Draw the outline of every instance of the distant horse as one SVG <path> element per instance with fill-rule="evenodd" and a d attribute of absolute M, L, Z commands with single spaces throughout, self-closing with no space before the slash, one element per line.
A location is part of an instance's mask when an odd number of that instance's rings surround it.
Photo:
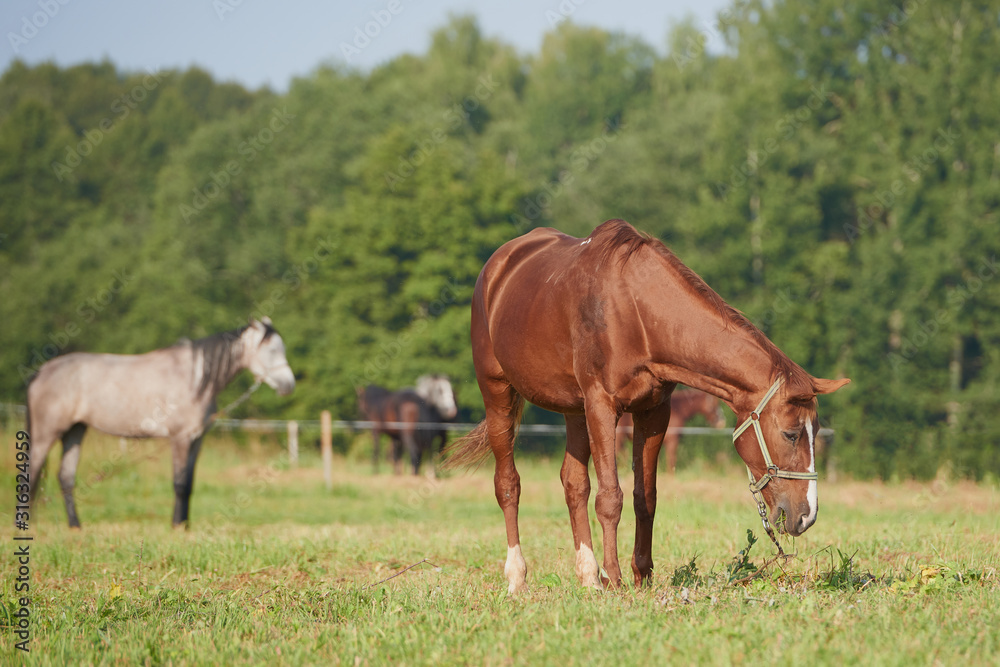
<path fill-rule="evenodd" d="M 175 502 L 172 524 L 187 526 L 195 466 L 203 436 L 212 423 L 218 394 L 244 369 L 249 369 L 258 381 L 266 383 L 283 396 L 292 392 L 296 383 L 286 358 L 283 341 L 267 317 L 243 327 L 194 341 L 184 340 L 170 347 L 139 355 L 73 353 L 54 358 L 43 365 L 28 386 L 28 422 L 32 443 L 30 461 L 30 499 L 34 501 L 42 468 L 54 440 L 62 438 L 63 449 L 59 478 L 70 527 L 80 528 L 73 493 L 83 437 L 88 425 L 111 435 L 133 438 L 168 437 L 172 443 Z"/>
<path fill-rule="evenodd" d="M 414 475 L 419 474 L 419 468 L 424 451 L 433 454 L 434 440 L 440 440 L 438 451 L 444 447 L 447 437 L 445 429 L 432 429 L 417 426 L 418 424 L 441 423 L 454 419 L 457 414 L 457 408 L 452 387 L 445 375 L 426 375 L 418 378 L 416 389 L 408 388 L 394 392 L 375 385 L 358 390 L 359 404 L 362 413 L 372 422 L 373 450 L 373 468 L 377 473 L 380 456 L 380 441 L 383 433 L 389 436 L 392 443 L 391 454 L 395 474 L 401 474 L 401 465 L 404 449 L 410 459 Z"/>
<path fill-rule="evenodd" d="M 719 398 L 698 390 L 676 390 L 670 397 L 670 429 L 681 428 L 693 417 L 701 413 L 714 428 L 725 428 L 725 419 Z M 626 441 L 632 441 L 634 425 L 631 413 L 625 413 L 620 417 L 616 430 L 616 451 L 620 453 L 625 450 Z M 667 468 L 671 474 L 675 472 L 677 451 L 680 438 L 680 434 L 672 430 L 668 430 L 664 440 L 666 454 Z"/>
<path fill-rule="evenodd" d="M 653 565 L 651 547 L 656 495 L 656 462 L 670 416 L 670 394 L 679 383 L 716 395 L 735 411 L 739 425 L 734 432 L 734 445 L 747 466 L 756 491 L 770 507 L 772 522 L 784 514 L 784 530 L 798 536 L 814 523 L 818 512 L 813 436 L 818 431 L 816 395 L 833 392 L 849 381 L 814 378 L 788 358 L 739 312 L 733 309 L 660 242 L 639 233 L 623 220 L 607 221 L 582 240 L 551 229 L 536 229 L 504 245 L 488 260 L 478 278 L 472 300 L 471 331 L 474 365 L 485 406 L 486 420 L 449 448 L 449 466 L 477 464 L 492 451 L 495 461 L 495 495 L 504 514 L 508 551 L 504 570 L 511 595 L 526 589 L 526 566 L 521 550 L 517 517 L 521 480 L 514 464 L 513 445 L 525 400 L 566 416 L 567 450 L 561 473 L 576 548 L 576 573 L 584 585 L 601 588 L 602 578 L 593 551 L 587 505 L 590 492 L 588 465 L 592 455 L 597 478 L 596 514 L 603 530 L 605 584 L 620 586 L 622 577 L 616 547 L 623 500 L 616 469 L 615 426 L 624 411 L 634 414 L 635 436 L 633 454 L 636 537 L 632 565 L 636 585 L 650 583 Z"/>

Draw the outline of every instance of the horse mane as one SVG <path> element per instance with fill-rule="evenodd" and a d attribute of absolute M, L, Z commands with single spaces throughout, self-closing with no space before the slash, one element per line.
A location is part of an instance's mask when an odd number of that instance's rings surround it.
<path fill-rule="evenodd" d="M 624 267 L 635 255 L 645 248 L 653 252 L 678 274 L 691 289 L 711 304 L 722 317 L 727 327 L 735 327 L 744 331 L 769 355 L 772 366 L 771 382 L 779 375 L 784 375 L 790 395 L 814 393 L 811 376 L 785 354 L 741 312 L 728 304 L 694 271 L 688 267 L 660 240 L 648 234 L 637 231 L 632 225 L 622 219 L 612 219 L 598 226 L 589 237 L 597 244 L 601 254 L 601 263 L 608 263 L 617 258 L 620 267 Z"/>
<path fill-rule="evenodd" d="M 233 330 L 217 333 L 197 340 L 187 341 L 196 357 L 200 356 L 203 360 L 203 374 L 198 384 L 197 395 L 200 396 L 210 390 L 217 393 L 223 389 L 241 369 L 240 364 L 239 354 L 234 354 L 234 348 L 240 346 L 241 337 L 248 327 L 245 325 Z M 265 332 L 265 338 L 275 330 L 268 326 Z"/>

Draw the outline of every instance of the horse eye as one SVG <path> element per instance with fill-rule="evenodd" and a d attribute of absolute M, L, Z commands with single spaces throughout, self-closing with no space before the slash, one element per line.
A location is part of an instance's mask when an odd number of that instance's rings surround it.
<path fill-rule="evenodd" d="M 799 431 L 784 431 L 783 435 L 790 443 L 795 444 L 799 437 Z"/>

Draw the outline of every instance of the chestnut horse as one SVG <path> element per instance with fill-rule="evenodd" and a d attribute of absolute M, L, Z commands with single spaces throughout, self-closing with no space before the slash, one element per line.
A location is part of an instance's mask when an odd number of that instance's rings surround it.
<path fill-rule="evenodd" d="M 676 471 L 676 460 L 680 434 L 676 429 L 680 429 L 693 417 L 700 414 L 715 428 L 725 428 L 725 420 L 719 398 L 698 390 L 683 389 L 673 392 L 670 400 L 671 408 L 670 424 L 664 439 L 664 446 L 668 472 L 672 474 Z M 626 412 L 619 419 L 616 430 L 616 452 L 621 453 L 625 451 L 626 441 L 633 441 L 634 425 L 632 415 Z"/>
<path fill-rule="evenodd" d="M 511 595 L 526 589 L 526 564 L 521 551 L 518 523 L 520 480 L 513 458 L 514 440 L 525 400 L 566 416 L 567 448 L 560 475 L 570 516 L 576 555 L 575 571 L 584 586 L 621 585 L 617 532 L 624 500 L 616 471 L 615 426 L 623 412 L 632 412 L 635 423 L 633 455 L 636 532 L 632 568 L 636 585 L 650 584 L 653 565 L 651 545 L 656 499 L 656 463 L 670 416 L 670 394 L 679 382 L 722 399 L 737 415 L 734 444 L 775 522 L 784 514 L 784 531 L 799 536 L 815 522 L 818 510 L 813 436 L 818 430 L 816 395 L 834 391 L 850 381 L 814 378 L 787 357 L 740 313 L 732 308 L 660 242 L 639 232 L 622 220 L 607 221 L 582 240 L 551 229 L 536 229 L 504 245 L 489 259 L 478 277 L 472 301 L 471 334 L 474 364 L 485 407 L 486 419 L 451 447 L 451 465 L 475 465 L 492 452 L 495 459 L 495 494 L 505 519 L 508 551 L 504 570 Z M 603 529 L 605 579 L 594 556 L 587 506 L 590 492 L 588 465 L 592 455 L 598 484 L 595 509 Z"/>

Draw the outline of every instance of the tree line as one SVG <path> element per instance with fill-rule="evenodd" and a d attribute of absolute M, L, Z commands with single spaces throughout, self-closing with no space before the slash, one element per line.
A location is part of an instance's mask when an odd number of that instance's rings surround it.
<path fill-rule="evenodd" d="M 369 72 L 331 62 L 294 81 L 284 95 L 215 81 L 204 70 L 123 72 L 107 62 L 64 68 L 15 62 L 0 78 L 0 362 L 0 398 L 21 403 L 26 379 L 49 357 L 75 350 L 140 352 L 239 326 L 251 315 L 271 317 L 284 337 L 300 386 L 288 399 L 260 391 L 243 413 L 313 417 L 325 407 L 344 417 L 356 416 L 356 385 L 409 386 L 421 372 L 449 373 L 467 419 L 482 416 L 468 342 L 469 304 L 477 273 L 496 247 L 536 226 L 551 226 L 581 237 L 607 218 L 623 218 L 661 239 L 804 368 L 819 376 L 851 376 L 850 388 L 821 401 L 821 418 L 837 431 L 838 467 L 857 476 L 931 477 L 940 472 L 975 478 L 1000 474 L 1000 422 L 995 418 L 1000 357 L 997 202 L 1000 197 L 1000 44 L 995 5 L 985 3 L 738 1 L 709 26 L 686 22 L 671 27 L 663 52 L 632 36 L 562 22 L 547 35 L 538 53 L 525 55 L 482 33 L 473 17 L 456 17 L 435 32 L 427 54 L 401 56 Z M 704 49 L 714 35 L 726 44 L 721 54 Z"/>

